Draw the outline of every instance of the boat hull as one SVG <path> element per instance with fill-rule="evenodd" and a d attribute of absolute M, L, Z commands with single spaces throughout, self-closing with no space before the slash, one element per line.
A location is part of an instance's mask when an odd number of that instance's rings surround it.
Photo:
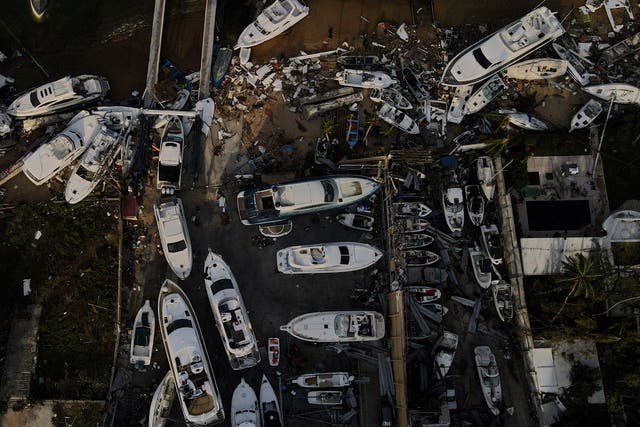
<path fill-rule="evenodd" d="M 337 273 L 361 270 L 375 264 L 378 260 L 382 258 L 382 252 L 376 248 L 367 244 L 351 242 L 337 242 L 314 245 L 307 245 L 291 247 L 280 250 L 277 254 L 277 267 L 279 272 L 286 274 L 316 274 Z M 314 258 L 314 251 L 319 251 L 325 254 L 327 250 L 332 252 L 339 251 L 339 258 L 332 259 L 322 264 L 317 264 Z M 308 264 L 302 264 L 299 260 L 308 261 Z M 325 255 L 325 259 L 330 257 Z"/>

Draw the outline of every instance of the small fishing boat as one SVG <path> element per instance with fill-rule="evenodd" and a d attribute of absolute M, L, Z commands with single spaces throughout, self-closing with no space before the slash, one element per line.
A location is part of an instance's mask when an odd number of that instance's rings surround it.
<path fill-rule="evenodd" d="M 377 113 L 378 117 L 389 124 L 409 134 L 419 134 L 420 132 L 418 125 L 413 119 L 401 110 L 395 108 L 388 104 L 384 103 Z"/>
<path fill-rule="evenodd" d="M 280 362 L 280 345 L 279 338 L 275 337 L 270 337 L 268 340 L 268 348 L 269 366 L 278 366 Z"/>
<path fill-rule="evenodd" d="M 396 221 L 400 230 L 404 233 L 419 233 L 425 231 L 430 224 L 426 219 L 422 218 L 404 218 Z"/>
<path fill-rule="evenodd" d="M 190 97 L 190 93 L 188 89 L 182 89 L 177 92 L 176 97 L 172 103 L 168 104 L 166 110 L 173 111 L 179 111 L 183 109 L 187 103 Z M 155 122 L 152 127 L 155 129 L 159 129 L 163 127 L 168 124 L 170 119 L 176 116 L 172 116 L 170 115 L 164 115 L 158 116 Z"/>
<path fill-rule="evenodd" d="M 301 340 L 313 342 L 354 342 L 373 341 L 382 339 L 385 334 L 385 322 L 382 314 L 371 311 L 331 311 L 309 313 L 298 316 L 285 325 L 280 326 L 280 330 L 284 331 Z"/>
<path fill-rule="evenodd" d="M 273 388 L 265 375 L 263 374 L 260 390 L 259 400 L 261 417 L 263 427 L 282 427 L 282 421 L 283 419 L 278 399 L 274 389 Z"/>
<path fill-rule="evenodd" d="M 489 257 L 491 261 L 494 265 L 502 264 L 504 251 L 501 234 L 495 223 L 488 226 L 482 225 L 480 228 L 482 243 L 485 252 Z"/>
<path fill-rule="evenodd" d="M 458 345 L 458 335 L 448 331 L 443 331 L 443 335 L 438 340 L 434 346 L 435 353 L 434 360 L 434 369 L 437 377 L 443 379 L 447 374 L 452 364 Z"/>
<path fill-rule="evenodd" d="M 622 104 L 636 104 L 640 103 L 640 89 L 631 85 L 623 83 L 611 83 L 607 84 L 597 85 L 583 88 L 584 91 L 592 95 L 604 100 Z"/>
<path fill-rule="evenodd" d="M 40 20 L 46 11 L 48 6 L 48 0 L 30 0 L 29 2 L 33 14 L 37 20 Z"/>
<path fill-rule="evenodd" d="M 500 413 L 499 407 L 502 402 L 502 394 L 500 376 L 495 357 L 488 346 L 479 346 L 474 348 L 475 359 L 478 375 L 484 398 L 491 412 L 497 417 Z"/>
<path fill-rule="evenodd" d="M 477 247 L 473 248 L 469 248 L 469 255 L 475 279 L 481 288 L 487 289 L 491 286 L 492 273 L 491 260 Z"/>
<path fill-rule="evenodd" d="M 252 23 L 246 27 L 240 35 L 234 49 L 247 48 L 255 46 L 273 38 L 283 33 L 308 15 L 310 9 L 297 0 L 276 0 L 274 3 L 264 9 Z"/>
<path fill-rule="evenodd" d="M 215 87 L 219 87 L 223 80 L 226 74 L 232 59 L 233 55 L 233 50 L 228 48 L 220 48 L 217 53 L 215 61 L 212 68 L 212 74 L 211 79 Z"/>
<path fill-rule="evenodd" d="M 336 79 L 340 85 L 347 86 L 372 89 L 375 88 L 385 88 L 398 82 L 385 73 L 377 71 L 368 71 L 353 69 L 344 69 L 336 74 Z"/>
<path fill-rule="evenodd" d="M 430 95 L 428 91 L 421 82 L 415 74 L 412 69 L 406 67 L 402 67 L 402 75 L 405 82 L 417 101 L 421 103 L 425 100 L 429 99 Z"/>
<path fill-rule="evenodd" d="M 166 259 L 172 271 L 182 280 L 186 279 L 190 274 L 192 267 L 192 248 L 182 201 L 179 198 L 175 200 L 154 205 L 154 212 L 163 251 Z"/>
<path fill-rule="evenodd" d="M 358 230 L 363 231 L 369 232 L 373 230 L 374 218 L 370 216 L 356 213 L 344 213 L 336 216 L 337 221 L 341 224 L 347 227 Z"/>
<path fill-rule="evenodd" d="M 476 185 L 468 185 L 464 187 L 466 203 L 467 207 L 467 212 L 470 220 L 473 225 L 478 226 L 483 222 L 484 216 L 485 204 L 485 200 L 481 193 L 480 186 Z"/>
<path fill-rule="evenodd" d="M 307 400 L 309 404 L 316 405 L 323 405 L 327 406 L 334 405 L 338 405 L 342 404 L 343 395 L 341 391 L 312 391 L 307 394 Z"/>
<path fill-rule="evenodd" d="M 427 310 L 428 310 L 441 319 L 448 313 L 448 308 L 440 304 L 434 303 L 428 303 L 426 304 L 422 304 L 422 308 L 423 307 Z"/>
<path fill-rule="evenodd" d="M 161 140 L 158 164 L 157 169 L 157 183 L 156 188 L 164 195 L 173 195 L 176 191 L 180 190 L 185 140 L 183 125 L 179 117 L 173 115 L 164 129 Z"/>
<path fill-rule="evenodd" d="M 444 269 L 426 266 L 428 267 L 413 267 L 407 268 L 407 283 L 411 285 L 434 284 L 440 284 L 446 281 L 448 276 L 446 271 Z"/>
<path fill-rule="evenodd" d="M 175 398 L 176 390 L 175 383 L 172 371 L 170 369 L 156 389 L 153 395 L 149 411 L 148 422 L 148 427 L 164 427 L 169 416 L 172 405 Z"/>
<path fill-rule="evenodd" d="M 507 114 L 509 121 L 512 125 L 516 126 L 522 129 L 536 131 L 544 131 L 548 129 L 546 123 L 528 113 L 513 112 L 508 114 Z"/>
<path fill-rule="evenodd" d="M 454 187 L 452 188 L 448 188 L 442 192 L 442 202 L 446 223 L 451 232 L 461 232 L 464 225 L 464 210 L 463 193 L 462 188 Z"/>
<path fill-rule="evenodd" d="M 326 243 L 288 247 L 277 252 L 277 267 L 280 272 L 286 274 L 305 274 L 328 273 L 336 273 L 361 270 L 375 264 L 382 256 L 382 252 L 378 249 L 367 244 L 352 242 L 334 242 Z"/>
<path fill-rule="evenodd" d="M 242 377 L 241 381 L 234 391 L 232 396 L 231 407 L 231 427 L 260 427 L 260 417 L 258 399 L 254 390 L 245 381 Z"/>
<path fill-rule="evenodd" d="M 304 388 L 337 388 L 350 386 L 355 377 L 345 372 L 327 372 L 329 373 L 304 374 L 291 381 L 291 385 L 292 383 Z"/>
<path fill-rule="evenodd" d="M 514 311 L 513 302 L 513 292 L 511 284 L 503 280 L 495 281 L 492 285 L 492 293 L 495 307 L 499 317 L 504 322 L 510 322 L 513 318 Z"/>
<path fill-rule="evenodd" d="M 150 301 L 146 300 L 144 304 L 137 313 L 132 332 L 132 339 L 130 351 L 130 363 L 136 366 L 137 369 L 150 365 L 152 356 L 155 330 L 155 317 L 150 305 Z"/>
<path fill-rule="evenodd" d="M 431 214 L 432 210 L 426 205 L 418 202 L 395 202 L 393 206 L 395 214 L 394 213 L 395 218 L 409 218 L 418 217 L 422 218 L 426 217 Z"/>
<path fill-rule="evenodd" d="M 360 67 L 365 68 L 375 66 L 380 64 L 380 60 L 378 56 L 372 55 L 344 55 L 337 58 L 337 63 L 338 63 L 346 67 Z"/>
<path fill-rule="evenodd" d="M 481 85 L 475 93 L 470 96 L 468 101 L 464 105 L 463 110 L 464 114 L 473 114 L 478 112 L 481 110 L 500 94 L 502 91 L 506 89 L 506 86 L 502 80 L 498 75 L 495 75 Z"/>
<path fill-rule="evenodd" d="M 482 156 L 476 159 L 477 178 L 481 188 L 485 196 L 489 201 L 493 199 L 494 194 L 495 190 L 495 171 L 492 159 L 488 156 Z"/>
<path fill-rule="evenodd" d="M 431 251 L 423 250 L 406 250 L 403 254 L 405 258 L 405 262 L 407 267 L 416 267 L 425 266 L 437 263 L 440 259 L 440 256 Z"/>
<path fill-rule="evenodd" d="M 372 101 L 378 103 L 385 103 L 397 109 L 402 110 L 407 110 L 413 108 L 412 104 L 397 90 L 392 88 L 386 88 L 384 89 L 372 89 L 369 96 Z"/>
<path fill-rule="evenodd" d="M 590 80 L 590 74 L 584 64 L 584 59 L 574 52 L 558 43 L 552 43 L 553 48 L 561 59 L 567 61 L 567 70 L 570 76 L 578 83 L 582 86 L 589 84 Z"/>
<path fill-rule="evenodd" d="M 425 304 L 433 302 L 441 298 L 442 293 L 439 289 L 431 287 L 421 286 L 409 286 L 404 288 L 404 290 L 411 293 L 411 294 L 416 300 L 420 304 Z"/>
<path fill-rule="evenodd" d="M 431 235 L 423 233 L 414 233 L 410 234 L 404 234 L 399 237 L 395 246 L 401 250 L 409 250 L 422 248 L 428 246 L 433 243 L 435 239 Z"/>
<path fill-rule="evenodd" d="M 549 58 L 537 58 L 520 62 L 509 67 L 505 71 L 506 77 L 514 79 L 529 80 L 550 79 L 559 77 L 563 75 L 567 72 L 567 61 L 563 59 Z"/>
<path fill-rule="evenodd" d="M 266 237 L 273 238 L 277 238 L 282 237 L 288 235 L 292 231 L 293 227 L 291 220 L 287 220 L 282 222 L 263 225 L 259 225 L 259 230 L 262 235 Z"/>
<path fill-rule="evenodd" d="M 602 105 L 598 101 L 591 99 L 584 105 L 583 105 L 573 117 L 571 121 L 571 127 L 569 133 L 576 129 L 580 129 L 584 128 L 588 126 L 602 113 L 603 109 Z"/>
<path fill-rule="evenodd" d="M 456 87 L 447 112 L 447 121 L 458 124 L 461 122 L 465 115 L 465 106 L 469 99 L 472 93 L 473 89 L 473 85 L 464 85 L 462 86 L 458 86 Z"/>
<path fill-rule="evenodd" d="M 603 4 L 605 9 L 606 14 L 613 30 L 613 31 L 617 33 L 621 31 L 625 28 L 625 24 L 624 20 L 616 19 L 622 14 L 618 14 L 615 19 L 613 11 L 615 9 L 624 9 L 628 17 L 628 19 L 632 21 L 634 17 L 629 0 L 605 0 Z M 622 22 L 615 22 L 620 21 Z"/>

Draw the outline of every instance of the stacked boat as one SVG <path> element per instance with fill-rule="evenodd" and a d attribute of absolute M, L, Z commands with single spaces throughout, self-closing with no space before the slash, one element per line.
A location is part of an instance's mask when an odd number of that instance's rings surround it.
<path fill-rule="evenodd" d="M 409 134 L 419 134 L 420 132 L 418 125 L 408 114 L 384 102 L 382 106 L 378 111 L 377 116 L 392 126 L 397 128 Z"/>
<path fill-rule="evenodd" d="M 381 89 L 386 88 L 398 82 L 388 75 L 379 71 L 368 71 L 356 69 L 344 69 L 336 74 L 336 79 L 339 84 L 343 86 L 348 86 L 369 89 Z"/>

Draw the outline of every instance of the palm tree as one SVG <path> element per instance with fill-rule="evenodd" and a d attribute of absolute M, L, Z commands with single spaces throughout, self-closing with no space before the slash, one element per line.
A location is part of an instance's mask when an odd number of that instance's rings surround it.
<path fill-rule="evenodd" d="M 569 257 L 564 261 L 562 261 L 562 271 L 565 276 L 557 280 L 558 283 L 566 283 L 570 285 L 570 290 L 564 300 L 563 304 L 551 321 L 552 323 L 558 317 L 565 307 L 570 297 L 575 296 L 583 296 L 587 299 L 591 299 L 595 294 L 593 287 L 593 282 L 603 277 L 602 274 L 593 272 L 593 263 L 591 259 L 580 253 L 576 255 Z"/>

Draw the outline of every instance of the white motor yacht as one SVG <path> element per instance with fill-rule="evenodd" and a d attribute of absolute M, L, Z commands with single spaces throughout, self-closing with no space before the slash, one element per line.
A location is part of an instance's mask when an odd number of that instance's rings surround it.
<path fill-rule="evenodd" d="M 567 61 L 563 59 L 549 58 L 536 58 L 517 63 L 509 67 L 505 71 L 505 76 L 508 78 L 523 80 L 529 80 L 550 79 L 562 76 L 567 73 Z"/>
<path fill-rule="evenodd" d="M 144 304 L 137 313 L 134 323 L 130 351 L 130 363 L 135 365 L 138 368 L 149 365 L 152 357 L 155 331 L 155 316 L 150 305 L 150 301 L 146 300 Z"/>
<path fill-rule="evenodd" d="M 457 86 L 454 93 L 447 111 L 447 121 L 458 124 L 461 122 L 465 115 L 465 106 L 469 99 L 472 93 L 473 89 L 473 85 L 464 85 L 462 86 Z"/>
<path fill-rule="evenodd" d="M 277 268 L 281 273 L 294 274 L 338 273 L 342 272 L 355 271 L 369 267 L 382 258 L 382 252 L 378 249 L 367 244 L 352 242 L 333 242 L 326 243 L 288 247 L 277 252 Z"/>
<path fill-rule="evenodd" d="M 398 82 L 384 72 L 376 71 L 370 71 L 354 69 L 344 69 L 336 74 L 336 79 L 340 85 L 369 89 L 379 89 L 386 88 Z"/>
<path fill-rule="evenodd" d="M 483 395 L 488 406 L 492 413 L 497 417 L 500 413 L 499 407 L 502 402 L 502 395 L 500 375 L 495 357 L 489 347 L 485 346 L 479 346 L 474 349 L 475 358 L 475 362 Z"/>
<path fill-rule="evenodd" d="M 231 406 L 231 427 L 261 427 L 261 422 L 257 397 L 255 391 L 245 381 L 243 377 L 240 383 L 233 392 Z"/>
<path fill-rule="evenodd" d="M 481 85 L 479 89 L 469 97 L 463 108 L 464 114 L 473 114 L 478 112 L 481 110 L 500 94 L 506 87 L 502 79 L 497 75 L 495 75 Z"/>
<path fill-rule="evenodd" d="M 156 389 L 153 395 L 149 411 L 148 422 L 148 427 L 164 427 L 170 414 L 171 407 L 175 398 L 176 390 L 175 384 L 172 371 L 170 369 Z"/>
<path fill-rule="evenodd" d="M 186 279 L 190 274 L 192 267 L 192 248 L 183 206 L 180 198 L 173 201 L 165 202 L 154 206 L 155 217 L 164 254 L 167 261 L 173 272 L 182 280 Z"/>
<path fill-rule="evenodd" d="M 591 98 L 587 103 L 580 108 L 573 117 L 571 121 L 571 126 L 569 132 L 572 132 L 573 130 L 580 129 L 584 128 L 588 126 L 602 113 L 603 109 L 602 105 L 597 101 Z"/>
<path fill-rule="evenodd" d="M 640 103 L 640 89 L 632 85 L 623 83 L 610 83 L 606 84 L 591 86 L 583 88 L 584 91 L 594 96 L 604 100 L 622 104 L 636 104 Z"/>
<path fill-rule="evenodd" d="M 291 383 L 304 388 L 334 388 L 347 387 L 351 385 L 355 377 L 346 372 L 328 372 L 324 373 L 304 374 L 294 379 Z"/>
<path fill-rule="evenodd" d="M 263 375 L 260 390 L 259 400 L 262 424 L 263 427 L 282 427 L 282 423 L 283 419 L 278 399 L 274 389 L 273 388 L 265 375 Z"/>
<path fill-rule="evenodd" d="M 383 339 L 385 332 L 385 323 L 382 314 L 371 311 L 332 311 L 330 312 L 319 312 L 303 314 L 291 320 L 288 324 L 280 326 L 280 330 L 284 331 L 301 340 L 313 342 L 354 342 L 373 341 Z"/>
<path fill-rule="evenodd" d="M 461 188 L 454 187 L 448 188 L 442 192 L 442 202 L 446 223 L 451 232 L 461 232 L 464 225 L 464 209 L 463 192 Z"/>
<path fill-rule="evenodd" d="M 330 390 L 326 391 L 310 391 L 307 395 L 307 403 L 314 405 L 324 405 L 329 406 L 338 405 L 342 404 L 343 399 L 343 395 L 341 391 Z"/>
<path fill-rule="evenodd" d="M 172 116 L 165 128 L 161 139 L 159 156 L 157 170 L 157 183 L 156 188 L 164 195 L 172 195 L 181 188 L 181 180 L 185 139 L 183 124 L 179 117 Z"/>
<path fill-rule="evenodd" d="M 419 134 L 420 130 L 416 122 L 411 117 L 401 110 L 399 110 L 392 106 L 386 103 L 384 103 L 377 113 L 378 117 L 389 124 L 409 134 Z"/>
<path fill-rule="evenodd" d="M 476 160 L 477 178 L 481 188 L 488 201 L 492 200 L 495 192 L 495 171 L 492 159 L 488 156 L 481 156 Z"/>
<path fill-rule="evenodd" d="M 513 318 L 514 311 L 513 302 L 513 292 L 511 284 L 507 281 L 502 280 L 492 283 L 492 293 L 495 307 L 499 317 L 504 322 L 510 322 Z"/>
<path fill-rule="evenodd" d="M 308 15 L 310 9 L 297 0 L 276 0 L 274 3 L 264 9 L 260 15 L 248 26 L 243 31 L 240 35 L 234 49 L 247 48 L 255 46 L 273 38 L 283 33 Z"/>
<path fill-rule="evenodd" d="M 548 129 L 548 127 L 545 122 L 527 113 L 515 112 L 507 114 L 509 121 L 512 125 L 516 126 L 522 129 L 536 131 L 544 131 Z"/>

